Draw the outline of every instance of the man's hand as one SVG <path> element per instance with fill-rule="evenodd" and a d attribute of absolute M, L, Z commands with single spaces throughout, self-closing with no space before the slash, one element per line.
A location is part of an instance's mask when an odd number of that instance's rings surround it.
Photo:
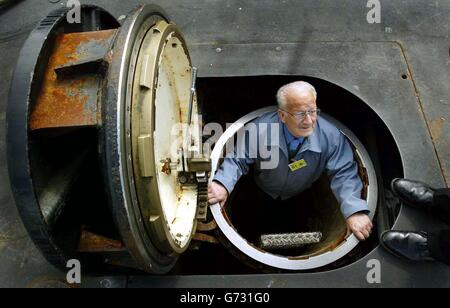
<path fill-rule="evenodd" d="M 223 207 L 228 197 L 228 192 L 224 186 L 219 183 L 215 181 L 212 181 L 212 183 L 208 185 L 208 203 L 211 204 L 219 203 Z"/>
<path fill-rule="evenodd" d="M 373 227 L 372 223 L 370 219 L 366 214 L 362 213 L 356 213 L 347 218 L 346 222 L 347 228 L 347 233 L 348 235 L 351 231 L 358 239 L 359 240 L 364 240 L 369 237 Z"/>

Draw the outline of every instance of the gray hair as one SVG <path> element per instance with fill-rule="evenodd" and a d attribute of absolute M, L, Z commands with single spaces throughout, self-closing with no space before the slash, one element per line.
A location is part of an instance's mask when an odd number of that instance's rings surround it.
<path fill-rule="evenodd" d="M 282 109 L 286 109 L 287 102 L 285 97 L 287 92 L 288 92 L 293 89 L 296 89 L 300 91 L 309 91 L 313 94 L 315 99 L 317 99 L 317 93 L 315 89 L 310 83 L 303 81 L 297 81 L 290 83 L 283 86 L 277 91 L 276 97 L 278 105 L 278 107 Z"/>

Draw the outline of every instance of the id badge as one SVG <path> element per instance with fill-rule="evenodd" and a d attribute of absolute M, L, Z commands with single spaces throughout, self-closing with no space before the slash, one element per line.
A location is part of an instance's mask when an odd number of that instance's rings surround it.
<path fill-rule="evenodd" d="M 291 171 L 295 171 L 302 168 L 306 167 L 307 165 L 306 161 L 303 159 L 296 161 L 288 165 Z"/>

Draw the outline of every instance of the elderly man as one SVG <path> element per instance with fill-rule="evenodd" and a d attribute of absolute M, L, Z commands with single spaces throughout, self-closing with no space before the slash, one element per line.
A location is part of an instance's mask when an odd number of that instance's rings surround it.
<path fill-rule="evenodd" d="M 313 86 L 307 82 L 297 81 L 281 87 L 277 92 L 278 112 L 269 112 L 254 120 L 255 124 L 266 123 L 278 123 L 280 135 L 278 147 L 279 155 L 277 167 L 273 169 L 267 169 L 261 168 L 261 157 L 251 158 L 226 157 L 223 163 L 217 171 L 213 181 L 208 188 L 208 202 L 212 204 L 219 203 L 223 206 L 238 180 L 242 175 L 247 174 L 251 165 L 255 168 L 254 179 L 261 192 L 273 201 L 290 199 L 311 186 L 325 170 L 331 178 L 331 188 L 341 206 L 341 211 L 345 219 L 349 232 L 353 232 L 360 241 L 369 237 L 372 227 L 371 221 L 367 215 L 369 211 L 367 204 L 361 197 L 362 182 L 357 174 L 357 165 L 353 158 L 352 150 L 344 135 L 333 125 L 318 115 L 320 111 L 316 105 L 316 92 Z"/>

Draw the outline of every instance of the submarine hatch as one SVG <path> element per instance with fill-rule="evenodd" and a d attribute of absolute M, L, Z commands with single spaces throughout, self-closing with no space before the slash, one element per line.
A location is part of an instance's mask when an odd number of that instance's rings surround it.
<path fill-rule="evenodd" d="M 351 144 L 364 187 L 362 195 L 371 210 L 370 216 L 380 229 L 393 224 L 398 212 L 397 204 L 386 202 L 385 188 L 389 178 L 402 176 L 400 155 L 388 128 L 369 106 L 348 91 L 327 81 L 309 76 L 272 75 L 198 78 L 181 32 L 157 6 L 144 5 L 131 12 L 121 24 L 107 12 L 97 6 L 82 6 L 81 24 L 68 24 L 65 8 L 50 13 L 32 32 L 22 48 L 11 85 L 7 114 L 8 167 L 15 200 L 25 226 L 31 238 L 49 262 L 64 270 L 68 259 L 80 259 L 86 271 L 107 273 L 129 271 L 170 274 L 228 274 L 279 271 L 322 271 L 344 266 L 356 261 L 378 245 L 376 235 L 360 244 L 353 235 L 348 235 L 338 204 L 329 187 L 329 180 L 325 174 L 299 197 L 299 225 L 285 225 L 285 232 L 321 232 L 321 241 L 292 249 L 263 249 L 245 234 L 251 229 L 257 206 L 252 200 L 250 175 L 242 178 L 223 209 L 218 205 L 207 206 L 207 187 L 220 163 L 227 143 L 254 118 L 274 108 L 276 89 L 288 82 L 301 79 L 314 84 L 318 93 L 318 105 L 324 112 L 324 116 L 341 130 Z M 215 143 L 211 153 L 204 151 L 203 144 L 209 136 L 195 133 L 201 131 L 205 123 L 219 123 L 226 130 Z M 382 165 L 379 157 L 390 157 Z"/>

